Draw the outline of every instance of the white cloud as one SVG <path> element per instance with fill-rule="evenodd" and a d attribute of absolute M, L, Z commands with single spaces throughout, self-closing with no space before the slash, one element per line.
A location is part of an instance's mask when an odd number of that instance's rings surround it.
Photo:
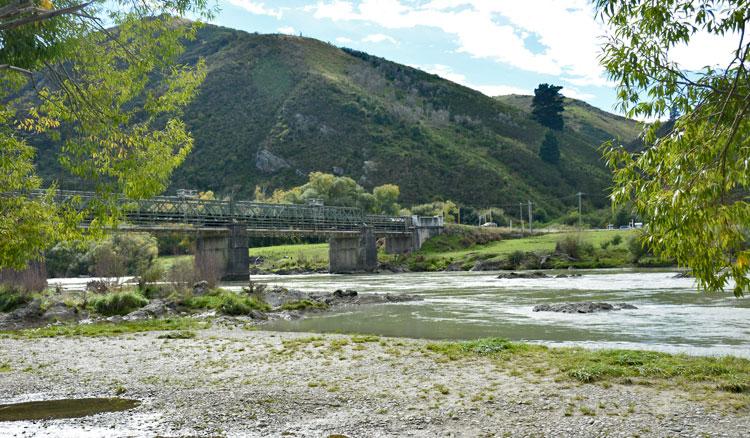
<path fill-rule="evenodd" d="M 235 6 L 242 8 L 251 13 L 257 15 L 264 15 L 274 17 L 281 20 L 283 14 L 282 9 L 277 9 L 267 8 L 263 2 L 258 2 L 250 0 L 229 0 L 229 3 Z"/>
<path fill-rule="evenodd" d="M 692 36 L 689 45 L 682 45 L 672 48 L 669 53 L 670 59 L 678 63 L 682 68 L 690 70 L 699 70 L 706 66 L 720 66 L 725 67 L 734 56 L 733 52 L 737 49 L 739 41 L 739 36 L 730 34 L 725 36 L 720 36 L 703 32 L 699 32 Z"/>
<path fill-rule="evenodd" d="M 361 40 L 364 42 L 368 42 L 377 43 L 388 42 L 392 44 L 398 44 L 398 42 L 393 38 L 387 35 L 383 34 L 372 34 L 368 35 Z"/>
<path fill-rule="evenodd" d="M 349 44 L 353 42 L 353 40 L 347 37 L 337 37 L 336 40 L 336 42 L 343 44 Z"/>
<path fill-rule="evenodd" d="M 570 98 L 587 101 L 596 97 L 596 96 L 592 94 L 583 92 L 574 87 L 566 86 L 559 92 L 563 95 Z"/>
<path fill-rule="evenodd" d="M 400 29 L 426 26 L 438 28 L 456 38 L 459 52 L 463 52 L 475 57 L 492 59 L 527 71 L 555 75 L 566 75 L 576 78 L 583 78 L 592 83 L 603 83 L 602 71 L 597 59 L 598 52 L 597 37 L 603 33 L 602 29 L 593 19 L 593 13 L 587 0 L 526 0 L 522 2 L 487 0 L 434 0 L 426 4 L 416 5 L 398 0 L 362 0 L 356 4 L 350 1 L 336 0 L 332 1 L 322 1 L 309 8 L 317 19 L 325 18 L 337 21 L 359 20 L 369 22 L 387 29 Z M 542 48 L 533 51 L 529 44 L 533 36 Z"/>
<path fill-rule="evenodd" d="M 277 29 L 277 32 L 283 34 L 291 35 L 295 35 L 297 33 L 295 29 L 293 27 L 289 26 L 285 27 L 282 27 Z"/>
<path fill-rule="evenodd" d="M 512 94 L 519 94 L 526 95 L 533 94 L 533 91 L 513 86 L 505 85 L 488 85 L 474 84 L 467 80 L 466 76 L 460 73 L 453 71 L 451 67 L 440 64 L 426 66 L 416 65 L 412 65 L 412 67 L 420 69 L 429 73 L 435 74 L 443 78 L 476 90 L 490 97 Z"/>

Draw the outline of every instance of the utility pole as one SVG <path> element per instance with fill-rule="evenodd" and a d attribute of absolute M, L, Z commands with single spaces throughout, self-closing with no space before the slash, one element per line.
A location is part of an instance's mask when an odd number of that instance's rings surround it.
<path fill-rule="evenodd" d="M 532 213 L 532 203 L 529 199 L 528 204 L 528 211 L 529 229 L 529 233 L 533 232 L 532 231 L 532 222 L 533 218 Z"/>
<path fill-rule="evenodd" d="M 521 202 L 519 202 L 519 214 L 522 231 L 522 235 L 524 231 L 523 208 L 523 203 Z"/>
<path fill-rule="evenodd" d="M 581 213 L 582 215 L 581 202 L 581 198 L 583 194 L 580 190 L 577 194 L 578 198 L 578 227 L 580 232 L 582 228 L 582 220 Z"/>

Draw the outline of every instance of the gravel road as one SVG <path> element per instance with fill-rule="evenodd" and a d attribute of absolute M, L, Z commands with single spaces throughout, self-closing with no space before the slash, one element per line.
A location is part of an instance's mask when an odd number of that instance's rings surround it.
<path fill-rule="evenodd" d="M 481 357 L 450 361 L 423 348 L 425 341 L 393 338 L 358 338 L 350 336 L 267 332 L 217 326 L 198 331 L 195 339 L 160 339 L 158 332 L 104 338 L 64 337 L 26 340 L 0 339 L 0 403 L 79 397 L 109 397 L 125 390 L 121 396 L 140 400 L 142 404 L 134 410 L 73 419 L 30 422 L 0 422 L 0 436 L 113 436 L 315 436 L 377 437 L 382 436 L 596 436 L 619 437 L 642 436 L 738 437 L 750 434 L 750 415 L 689 400 L 690 394 L 637 385 L 580 385 L 505 368 L 502 363 Z"/>

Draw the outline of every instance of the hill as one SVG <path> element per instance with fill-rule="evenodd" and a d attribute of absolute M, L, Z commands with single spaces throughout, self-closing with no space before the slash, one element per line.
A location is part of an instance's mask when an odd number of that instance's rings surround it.
<path fill-rule="evenodd" d="M 560 137 L 562 159 L 558 167 L 544 163 L 536 155 L 545 130 L 528 116 L 529 96 L 508 96 L 495 99 L 428 73 L 353 50 L 339 48 L 314 39 L 283 35 L 260 35 L 209 25 L 199 30 L 197 40 L 188 43 L 180 62 L 191 64 L 204 57 L 209 69 L 207 80 L 183 116 L 195 138 L 194 149 L 173 177 L 172 188 L 194 188 L 251 197 L 256 184 L 268 190 L 302 184 L 313 170 L 349 175 L 367 188 L 389 182 L 400 185 L 403 205 L 448 198 L 473 207 L 496 206 L 531 199 L 552 214 L 568 208 L 562 198 L 578 191 L 601 193 L 611 182 L 597 149 L 602 141 L 616 137 L 627 143 L 637 137 L 637 123 L 602 111 L 578 101 L 567 100 L 566 128 Z M 55 144 L 40 144 L 39 173 L 49 179 L 63 176 L 53 158 Z"/>

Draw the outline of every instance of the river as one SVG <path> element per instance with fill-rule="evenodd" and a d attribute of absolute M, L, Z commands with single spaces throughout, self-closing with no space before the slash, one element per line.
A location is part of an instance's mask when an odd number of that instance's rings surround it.
<path fill-rule="evenodd" d="M 592 348 L 635 348 L 703 355 L 736 355 L 750 358 L 750 299 L 736 299 L 731 293 L 710 295 L 697 291 L 694 279 L 674 278 L 675 272 L 624 270 L 579 271 L 582 277 L 530 279 L 497 279 L 497 272 L 456 272 L 356 275 L 329 275 L 255 276 L 256 281 L 309 291 L 329 292 L 336 289 L 353 289 L 361 293 L 402 293 L 419 295 L 424 301 L 347 308 L 336 312 L 312 315 L 303 319 L 274 321 L 264 328 L 281 331 L 336 332 L 451 340 L 496 337 L 555 345 L 577 345 Z M 566 314 L 531 311 L 535 304 L 577 301 L 625 302 L 635 305 L 639 309 L 591 314 Z"/>
<path fill-rule="evenodd" d="M 264 330 L 375 334 L 385 336 L 455 340 L 495 337 L 554 345 L 575 345 L 593 348 L 617 348 L 644 349 L 702 355 L 732 355 L 750 358 L 750 299 L 737 299 L 730 293 L 708 295 L 697 290 L 693 278 L 675 278 L 675 272 L 667 271 L 617 269 L 607 270 L 575 271 L 582 277 L 529 279 L 497 279 L 498 272 L 448 272 L 360 275 L 338 275 L 322 274 L 281 276 L 273 275 L 252 276 L 254 281 L 309 291 L 330 292 L 337 289 L 353 289 L 361 293 L 397 293 L 419 295 L 424 301 L 348 307 L 334 312 L 311 314 L 300 320 L 277 320 L 264 325 Z M 567 314 L 531 311 L 535 304 L 578 301 L 626 302 L 635 305 L 639 309 L 589 314 Z M 50 284 L 61 283 L 67 289 L 82 288 L 89 279 L 49 279 Z M 236 282 L 221 285 L 227 289 L 238 290 L 242 287 Z"/>

